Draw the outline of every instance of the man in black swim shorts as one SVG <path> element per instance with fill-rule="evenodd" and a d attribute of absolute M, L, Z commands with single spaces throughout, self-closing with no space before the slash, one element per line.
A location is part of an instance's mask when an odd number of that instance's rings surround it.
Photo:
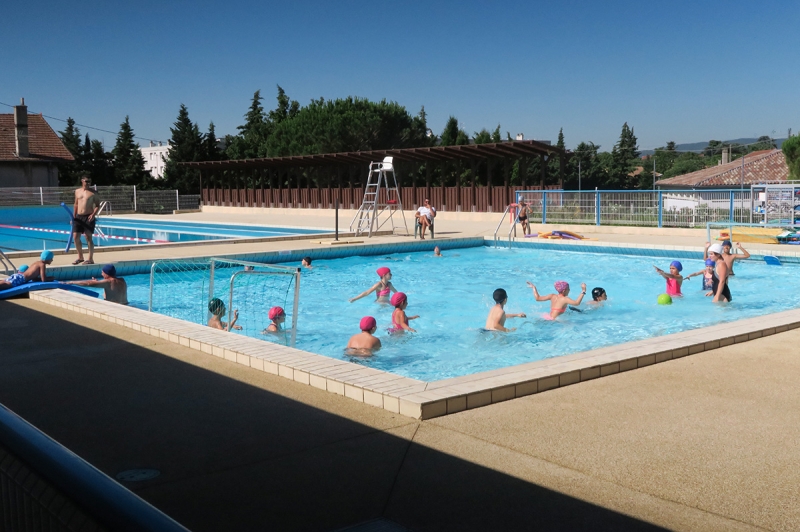
<path fill-rule="evenodd" d="M 73 210 L 73 226 L 72 230 L 75 246 L 78 256 L 77 260 L 72 263 L 76 265 L 84 262 L 81 238 L 81 234 L 86 237 L 89 254 L 85 264 L 94 264 L 93 259 L 94 244 L 92 238 L 94 232 L 96 221 L 95 217 L 100 208 L 100 203 L 95 193 L 90 187 L 91 181 L 88 176 L 81 177 L 81 188 L 75 190 L 75 198 Z"/>
<path fill-rule="evenodd" d="M 528 221 L 528 215 L 530 211 L 530 207 L 528 207 L 524 200 L 520 200 L 519 205 L 519 210 L 517 218 L 519 222 L 522 226 L 523 232 L 526 235 L 530 234 L 530 229 Z"/>

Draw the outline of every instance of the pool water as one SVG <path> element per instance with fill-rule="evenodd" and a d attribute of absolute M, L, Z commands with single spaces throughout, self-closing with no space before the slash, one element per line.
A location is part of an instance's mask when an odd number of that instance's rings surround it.
<path fill-rule="evenodd" d="M 800 277 L 796 266 L 769 266 L 760 261 L 737 262 L 730 285 L 734 301 L 727 305 L 714 304 L 701 288 L 703 279 L 697 277 L 683 283 L 684 298 L 676 298 L 671 307 L 656 304 L 657 296 L 665 291 L 665 281 L 654 271 L 653 264 L 667 270 L 670 260 L 631 256 L 516 248 L 511 250 L 480 247 L 444 252 L 444 258 L 436 258 L 430 253 L 410 253 L 387 257 L 360 257 L 315 261 L 313 270 L 303 270 L 300 287 L 300 305 L 296 348 L 427 381 L 459 376 L 776 312 L 800 307 Z M 375 271 L 380 265 L 392 268 L 394 286 L 409 296 L 408 315 L 421 315 L 409 324 L 419 332 L 389 335 L 392 307 L 376 303 L 372 295 L 350 304 L 347 300 L 372 286 L 379 279 Z M 552 293 L 555 280 L 565 280 L 571 284 L 571 298 L 580 295 L 580 282 L 586 282 L 589 293 L 581 306 L 583 313 L 568 311 L 556 321 L 545 320 L 550 302 L 536 302 L 525 283 L 530 279 L 542 294 Z M 268 322 L 265 315 L 271 305 L 292 303 L 283 284 L 270 290 L 276 295 L 254 295 L 264 312 L 250 310 L 238 320 L 245 330 L 236 333 L 284 343 L 288 341 L 286 335 L 265 336 L 259 333 Z M 373 358 L 349 357 L 343 350 L 350 336 L 359 332 L 359 320 L 367 314 L 376 317 L 383 347 Z M 527 319 L 509 319 L 505 326 L 518 329 L 508 334 L 482 331 L 496 287 L 508 290 L 507 313 L 527 313 Z M 149 275 L 129 276 L 129 300 L 146 309 L 149 292 Z M 183 289 L 172 291 L 176 302 L 193 309 L 208 303 L 202 292 Z M 600 308 L 587 305 L 592 287 L 604 286 L 610 298 Z M 702 260 L 684 260 L 684 275 L 703 269 Z"/>
<path fill-rule="evenodd" d="M 96 227 L 109 238 L 102 238 L 97 232 L 92 240 L 98 246 L 128 245 L 240 238 L 260 238 L 293 235 L 322 233 L 322 230 L 258 226 L 250 226 L 183 221 L 126 218 L 117 216 L 100 216 Z M 36 207 L 12 207 L 0 208 L 0 250 L 7 252 L 14 251 L 51 249 L 65 249 L 71 229 L 67 212 L 61 206 L 40 206 Z"/>

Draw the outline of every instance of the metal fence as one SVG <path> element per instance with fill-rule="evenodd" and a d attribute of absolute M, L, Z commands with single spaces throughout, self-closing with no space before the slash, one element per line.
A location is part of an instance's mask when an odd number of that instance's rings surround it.
<path fill-rule="evenodd" d="M 173 210 L 200 209 L 200 195 L 180 195 L 177 190 L 137 190 L 135 186 L 95 186 L 93 188 L 101 201 L 109 202 L 111 213 L 129 213 L 133 212 L 157 214 L 163 213 L 171 214 Z M 58 205 L 62 202 L 69 206 L 73 206 L 75 187 L 32 187 L 26 188 L 10 187 L 0 189 L 0 206 Z"/>
<path fill-rule="evenodd" d="M 517 204 L 523 199 L 528 205 L 528 219 L 535 223 L 557 223 L 662 227 L 705 227 L 706 222 L 746 222 L 750 221 L 751 195 L 750 190 L 686 191 L 605 191 L 583 192 L 549 191 L 517 191 Z"/>

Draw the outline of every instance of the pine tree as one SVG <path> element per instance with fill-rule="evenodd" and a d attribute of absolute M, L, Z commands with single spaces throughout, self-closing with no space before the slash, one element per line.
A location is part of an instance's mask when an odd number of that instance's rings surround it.
<path fill-rule="evenodd" d="M 205 135 L 202 146 L 202 160 L 213 161 L 221 160 L 223 155 L 218 145 L 218 140 L 215 133 L 215 126 L 212 120 L 209 126 L 208 133 Z"/>
<path fill-rule="evenodd" d="M 610 171 L 608 186 L 612 188 L 626 189 L 638 187 L 639 178 L 636 176 L 631 176 L 635 168 L 635 164 L 639 157 L 637 142 L 633 129 L 629 128 L 627 122 L 623 125 L 619 141 L 612 150 L 612 163 Z"/>
<path fill-rule="evenodd" d="M 196 193 L 199 188 L 199 171 L 177 164 L 181 162 L 193 162 L 205 159 L 203 152 L 203 138 L 197 126 L 190 120 L 187 107 L 181 103 L 176 121 L 170 129 L 172 135 L 169 144 L 169 150 L 164 171 L 165 185 L 170 188 L 175 188 L 184 193 Z"/>
<path fill-rule="evenodd" d="M 134 133 L 130 125 L 128 116 L 126 116 L 125 121 L 121 124 L 114 149 L 112 150 L 113 160 L 113 172 L 115 184 L 124 185 L 149 185 L 149 174 L 145 169 L 145 161 L 137 143 L 134 140 Z"/>
<path fill-rule="evenodd" d="M 59 184 L 63 186 L 68 186 L 77 185 L 81 176 L 82 170 L 82 150 L 80 132 L 76 126 L 74 119 L 68 117 L 67 122 L 67 126 L 64 131 L 59 132 L 62 142 L 67 149 L 74 157 L 74 161 L 72 161 L 59 165 Z"/>
<path fill-rule="evenodd" d="M 245 116 L 245 124 L 237 127 L 240 133 L 232 138 L 226 149 L 226 155 L 231 159 L 267 157 L 267 141 L 271 131 L 271 124 L 261 104 L 262 98 L 258 89 L 254 94 L 250 108 Z M 287 117 L 292 111 L 292 105 L 287 103 L 288 107 L 286 111 Z"/>

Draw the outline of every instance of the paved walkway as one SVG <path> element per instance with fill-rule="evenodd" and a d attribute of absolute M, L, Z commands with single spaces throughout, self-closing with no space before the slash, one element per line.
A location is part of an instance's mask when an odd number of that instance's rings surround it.
<path fill-rule="evenodd" d="M 333 530 L 382 516 L 414 530 L 800 530 L 800 428 L 796 414 L 800 409 L 799 329 L 426 422 L 418 422 L 304 385 L 259 372 L 100 320 L 24 299 L 1 302 L 0 401 L 111 476 L 129 468 L 152 467 L 162 471 L 160 478 L 127 486 L 193 530 Z M 701 246 L 705 239 L 700 233 L 676 235 L 593 233 L 600 240 Z M 436 223 L 441 236 L 491 234 L 497 222 L 452 220 L 443 215 Z M 98 253 L 98 262 L 138 258 L 172 251 L 145 249 Z M 313 227 L 331 221 L 323 211 L 291 219 Z M 258 223 L 287 223 L 285 213 L 249 215 Z M 247 220 L 229 215 L 204 215 L 204 219 Z M 206 246 L 219 250 L 233 245 Z"/>

